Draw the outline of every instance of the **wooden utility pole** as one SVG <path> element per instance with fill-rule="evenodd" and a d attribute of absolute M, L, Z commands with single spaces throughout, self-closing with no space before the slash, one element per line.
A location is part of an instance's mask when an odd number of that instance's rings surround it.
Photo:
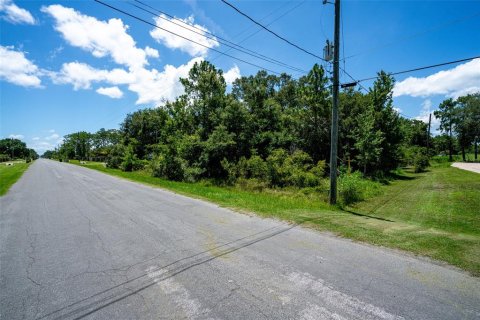
<path fill-rule="evenodd" d="M 337 198 L 337 160 L 338 138 L 338 112 L 339 96 L 338 98 L 339 90 L 339 63 L 340 41 L 340 0 L 335 0 L 334 36 L 334 48 L 333 71 L 333 96 L 332 107 L 331 130 L 331 142 L 330 165 L 330 191 L 329 200 L 330 204 L 336 204 Z"/>
<path fill-rule="evenodd" d="M 431 115 L 432 115 L 430 112 L 429 117 L 428 127 L 427 138 L 427 155 L 430 156 L 430 140 L 431 124 Z"/>

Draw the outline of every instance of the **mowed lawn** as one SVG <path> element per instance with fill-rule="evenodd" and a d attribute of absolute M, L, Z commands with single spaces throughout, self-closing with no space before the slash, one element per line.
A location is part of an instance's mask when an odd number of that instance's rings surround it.
<path fill-rule="evenodd" d="M 388 219 L 388 224 L 379 219 L 377 229 L 382 231 L 383 238 L 378 238 L 374 235 L 367 235 L 363 236 L 370 242 L 396 247 L 446 261 L 469 271 L 476 275 L 480 275 L 480 174 L 451 167 L 449 163 L 445 163 L 432 166 L 428 172 L 417 174 L 409 173 L 401 180 L 397 180 L 384 188 L 382 195 L 367 200 L 350 209 L 355 213 L 369 215 L 375 218 Z"/>
<path fill-rule="evenodd" d="M 4 163 L 0 163 L 0 196 L 6 194 L 9 189 L 22 175 L 27 169 L 31 163 L 15 162 L 13 166 L 8 166 Z"/>
<path fill-rule="evenodd" d="M 440 260 L 464 269 L 475 275 L 480 276 L 480 175 L 451 167 L 447 164 L 440 164 L 430 168 L 428 172 L 417 174 L 407 171 L 396 180 L 382 187 L 379 195 L 351 207 L 342 209 L 325 204 L 325 195 L 315 194 L 304 194 L 300 192 L 267 190 L 262 192 L 247 191 L 232 187 L 220 187 L 202 183 L 192 183 L 176 182 L 151 177 L 147 172 L 123 172 L 119 170 L 105 168 L 101 163 L 88 163 L 84 166 L 112 175 L 171 190 L 178 193 L 207 200 L 247 214 L 254 213 L 261 216 L 281 219 L 363 242 L 399 249 Z"/>

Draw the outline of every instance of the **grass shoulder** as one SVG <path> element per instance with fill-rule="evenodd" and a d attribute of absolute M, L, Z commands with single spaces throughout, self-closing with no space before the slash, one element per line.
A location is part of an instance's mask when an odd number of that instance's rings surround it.
<path fill-rule="evenodd" d="M 18 181 L 25 171 L 26 171 L 32 162 L 28 163 L 18 161 L 10 162 L 0 163 L 0 197 L 7 193 L 10 188 L 14 183 Z M 7 165 L 7 163 L 12 163 L 12 165 Z"/>
<path fill-rule="evenodd" d="M 449 167 L 443 164 L 435 165 L 426 172 L 418 174 L 408 170 L 398 173 L 396 179 L 376 186 L 367 195 L 363 201 L 349 207 L 341 208 L 328 205 L 326 201 L 326 195 L 316 192 L 303 192 L 292 190 L 276 190 L 266 189 L 262 191 L 243 190 L 237 187 L 221 187 L 202 182 L 197 183 L 177 182 L 153 177 L 146 171 L 128 172 L 107 168 L 103 164 L 90 162 L 82 165 L 111 175 L 173 191 L 185 195 L 206 200 L 242 212 L 251 212 L 263 217 L 276 218 L 304 225 L 319 230 L 332 232 L 340 236 L 377 245 L 399 249 L 443 261 L 466 270 L 475 275 L 480 276 L 480 218 L 477 211 L 480 206 L 480 181 L 477 174 Z"/>

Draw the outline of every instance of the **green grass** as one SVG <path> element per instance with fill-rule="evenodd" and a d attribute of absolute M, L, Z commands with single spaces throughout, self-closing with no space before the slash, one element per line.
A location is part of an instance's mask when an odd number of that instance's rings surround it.
<path fill-rule="evenodd" d="M 10 188 L 22 175 L 27 169 L 31 163 L 15 162 L 13 166 L 6 166 L 5 163 L 0 163 L 0 196 L 5 195 Z"/>
<path fill-rule="evenodd" d="M 480 276 L 480 175 L 451 167 L 447 164 L 439 164 L 420 174 L 415 174 L 408 171 L 398 176 L 396 180 L 381 187 L 377 195 L 352 207 L 343 210 L 326 204 L 324 195 L 313 193 L 306 194 L 296 191 L 284 191 L 269 190 L 258 192 L 241 190 L 235 187 L 220 187 L 203 183 L 192 183 L 176 182 L 152 177 L 146 172 L 124 172 L 114 169 L 109 169 L 98 163 L 89 163 L 83 166 L 112 175 L 177 192 L 186 195 L 207 200 L 244 213 L 254 213 L 260 216 L 276 218 L 300 224 L 320 230 L 329 231 L 341 236 L 369 243 L 403 250 L 444 261 L 468 271 L 472 274 Z"/>

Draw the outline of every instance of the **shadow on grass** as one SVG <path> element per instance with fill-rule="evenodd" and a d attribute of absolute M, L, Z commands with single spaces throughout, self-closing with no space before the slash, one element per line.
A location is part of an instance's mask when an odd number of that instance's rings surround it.
<path fill-rule="evenodd" d="M 344 212 L 357 216 L 363 217 L 371 219 L 379 220 L 389 222 L 395 222 L 395 221 L 384 218 L 378 217 L 373 216 L 357 212 L 351 211 L 352 210 L 343 209 Z"/>

